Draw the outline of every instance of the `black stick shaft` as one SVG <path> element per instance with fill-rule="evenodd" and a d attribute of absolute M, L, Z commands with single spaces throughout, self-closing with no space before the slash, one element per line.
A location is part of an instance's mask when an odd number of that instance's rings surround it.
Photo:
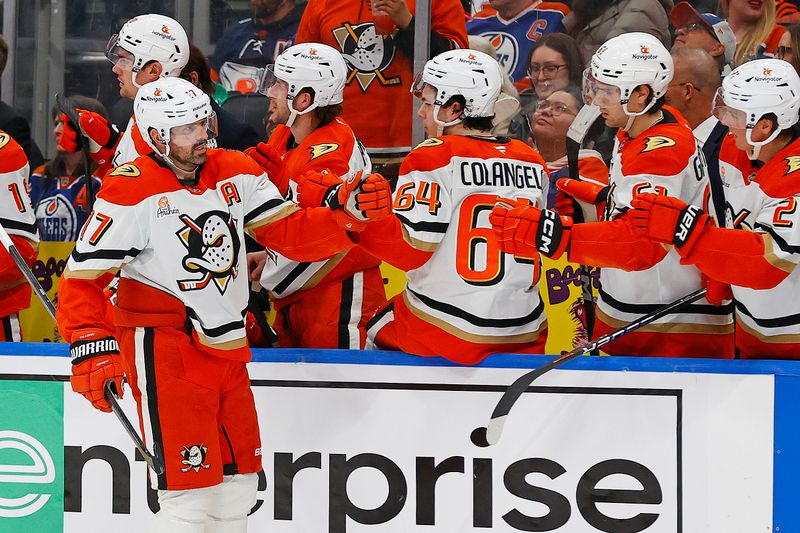
<path fill-rule="evenodd" d="M 160 458 L 150 453 L 126 416 L 118 403 L 116 394 L 113 389 L 113 381 L 107 381 L 104 390 L 104 396 L 111 406 L 112 410 L 133 442 L 134 445 L 143 457 L 148 466 L 158 475 L 164 474 L 164 465 Z"/>

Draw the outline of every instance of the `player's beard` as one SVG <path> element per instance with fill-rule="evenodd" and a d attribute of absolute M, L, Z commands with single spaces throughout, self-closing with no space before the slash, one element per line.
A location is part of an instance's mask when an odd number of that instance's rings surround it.
<path fill-rule="evenodd" d="M 207 141 L 203 141 L 197 143 L 190 148 L 175 150 L 170 154 L 171 160 L 184 170 L 190 171 L 205 163 L 207 159 Z M 201 147 L 203 151 L 199 151 Z"/>

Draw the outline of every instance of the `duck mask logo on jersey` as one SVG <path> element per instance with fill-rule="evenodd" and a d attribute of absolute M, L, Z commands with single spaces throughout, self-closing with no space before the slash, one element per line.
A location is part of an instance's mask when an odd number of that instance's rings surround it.
<path fill-rule="evenodd" d="M 212 211 L 193 219 L 186 214 L 179 216 L 185 225 L 176 234 L 189 252 L 182 260 L 182 267 L 188 272 L 203 274 L 199 279 L 178 280 L 179 290 L 186 291 L 201 290 L 213 281 L 220 293 L 224 294 L 230 281 L 238 276 L 238 256 L 241 245 L 235 223 L 228 212 Z"/>
<path fill-rule="evenodd" d="M 348 86 L 355 78 L 364 93 L 377 78 L 381 86 L 399 85 L 401 80 L 399 75 L 388 79 L 383 72 L 390 66 L 395 56 L 395 45 L 392 37 L 385 37 L 377 34 L 372 21 L 353 25 L 346 23 L 332 31 L 334 37 L 337 41 L 350 70 L 346 82 Z"/>
<path fill-rule="evenodd" d="M 800 169 L 800 156 L 789 156 L 785 158 L 788 169 L 785 175 L 790 174 Z"/>

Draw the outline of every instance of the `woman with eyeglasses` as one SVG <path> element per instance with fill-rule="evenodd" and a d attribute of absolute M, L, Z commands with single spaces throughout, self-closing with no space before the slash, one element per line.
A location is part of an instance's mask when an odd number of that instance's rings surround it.
<path fill-rule="evenodd" d="M 780 42 L 785 29 L 776 23 L 776 10 L 774 0 L 719 0 L 719 5 L 736 37 L 737 45 L 734 61 L 734 67 L 751 60 L 764 57 L 773 57 Z"/>
<path fill-rule="evenodd" d="M 556 194 L 558 190 L 554 183 L 557 179 L 575 176 L 569 176 L 566 139 L 567 132 L 575 117 L 583 105 L 581 91 L 572 85 L 554 92 L 537 103 L 535 111 L 530 117 L 530 125 L 532 132 L 532 143 L 546 162 L 549 172 L 550 186 L 548 190 L 547 207 L 554 208 L 562 214 L 572 216 L 572 202 L 556 202 Z M 581 179 L 603 186 L 608 184 L 608 169 L 600 153 L 592 149 L 581 149 L 579 153 L 579 172 Z M 602 130 L 602 121 L 598 123 Z"/>
<path fill-rule="evenodd" d="M 782 36 L 779 45 L 776 50 L 775 57 L 788 62 L 793 65 L 796 71 L 800 74 L 800 52 L 795 52 L 795 50 L 800 50 L 800 23 L 795 23 L 786 26 L 786 31 Z"/>

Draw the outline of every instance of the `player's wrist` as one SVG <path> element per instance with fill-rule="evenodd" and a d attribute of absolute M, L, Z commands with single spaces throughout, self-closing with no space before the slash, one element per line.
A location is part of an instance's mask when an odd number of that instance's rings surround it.
<path fill-rule="evenodd" d="M 112 336 L 107 336 L 100 338 L 93 338 L 85 340 L 79 340 L 70 344 L 70 354 L 72 365 L 78 365 L 89 358 L 104 356 L 118 356 L 120 352 L 117 340 Z"/>

